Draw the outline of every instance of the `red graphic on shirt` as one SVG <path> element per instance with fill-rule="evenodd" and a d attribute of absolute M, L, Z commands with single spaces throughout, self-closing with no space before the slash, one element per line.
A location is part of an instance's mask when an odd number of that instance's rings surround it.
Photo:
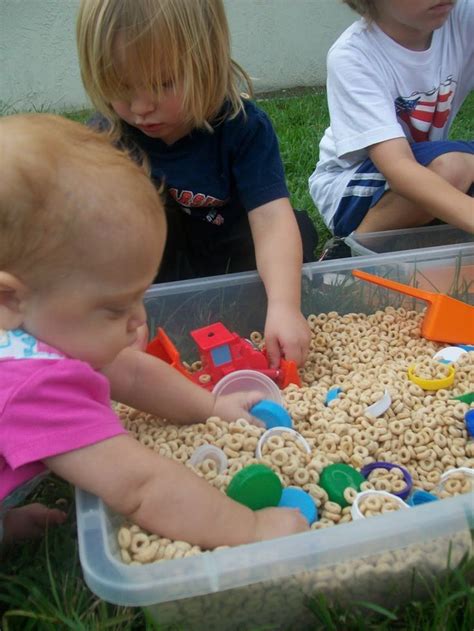
<path fill-rule="evenodd" d="M 183 211 L 189 215 L 198 213 L 192 213 L 193 209 L 198 209 L 203 207 L 207 208 L 211 207 L 207 214 L 199 217 L 209 223 L 221 226 L 224 222 L 224 218 L 216 209 L 217 207 L 221 207 L 226 204 L 228 200 L 221 200 L 210 195 L 206 195 L 202 193 L 194 193 L 191 191 L 184 190 L 179 192 L 177 188 L 170 188 L 169 193 L 174 200 L 178 203 Z"/>
<path fill-rule="evenodd" d="M 182 206 L 189 208 L 212 207 L 219 207 L 224 205 L 226 201 L 212 196 L 201 193 L 194 193 L 191 191 L 185 190 L 179 191 L 175 188 L 170 188 L 169 192 L 172 198 Z"/>
<path fill-rule="evenodd" d="M 427 92 L 416 92 L 408 97 L 398 97 L 395 101 L 396 112 L 399 119 L 403 121 L 407 126 L 412 137 L 415 142 L 429 141 L 432 128 L 442 129 L 447 122 L 451 110 L 451 106 L 456 87 L 456 81 L 450 76 L 436 88 Z"/>

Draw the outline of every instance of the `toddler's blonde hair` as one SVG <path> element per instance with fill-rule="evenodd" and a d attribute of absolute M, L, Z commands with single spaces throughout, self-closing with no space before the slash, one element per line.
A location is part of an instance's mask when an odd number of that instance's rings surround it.
<path fill-rule="evenodd" d="M 0 118 L 0 145 L 5 158 L 0 179 L 0 270 L 12 273 L 25 282 L 39 286 L 52 282 L 55 276 L 69 273 L 81 264 L 79 252 L 84 253 L 91 231 L 104 236 L 104 248 L 108 248 L 107 241 L 127 244 L 127 236 L 153 229 L 165 231 L 164 213 L 159 194 L 143 169 L 133 162 L 127 154 L 113 147 L 108 138 L 80 124 L 55 115 L 43 114 L 23 114 Z"/>
<path fill-rule="evenodd" d="M 362 16 L 370 20 L 375 20 L 377 16 L 376 4 L 376 0 L 341 0 L 346 4 L 352 9 L 358 13 Z"/>
<path fill-rule="evenodd" d="M 120 120 L 111 106 L 110 101 L 127 98 L 127 90 L 117 55 L 117 36 L 119 35 L 136 84 L 160 97 L 164 84 L 180 82 L 184 88 L 183 111 L 186 121 L 193 127 L 210 129 L 210 123 L 218 114 L 227 99 L 230 104 L 228 116 L 236 116 L 243 108 L 241 92 L 242 87 L 252 95 L 251 80 L 247 74 L 231 57 L 229 29 L 222 0 L 81 0 L 77 23 L 77 42 L 83 83 L 95 107 L 112 122 L 111 134 L 116 138 L 120 135 Z"/>

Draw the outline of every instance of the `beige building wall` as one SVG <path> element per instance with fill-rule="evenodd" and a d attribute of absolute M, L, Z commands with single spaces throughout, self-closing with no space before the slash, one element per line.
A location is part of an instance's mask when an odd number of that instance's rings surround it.
<path fill-rule="evenodd" d="M 225 0 L 232 36 L 233 56 L 254 78 L 257 92 L 304 86 L 324 85 L 325 80 L 325 57 L 330 44 L 356 16 L 339 0 Z M 79 0 L 0 0 L 0 112 L 51 109 L 73 109 L 86 107 L 88 102 L 81 85 L 75 45 L 75 18 Z"/>

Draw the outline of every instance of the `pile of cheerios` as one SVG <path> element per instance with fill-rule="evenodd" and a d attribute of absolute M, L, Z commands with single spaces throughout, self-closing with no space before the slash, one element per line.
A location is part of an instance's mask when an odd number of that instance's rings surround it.
<path fill-rule="evenodd" d="M 437 380 L 442 379 L 448 376 L 450 371 L 449 364 L 444 364 L 438 361 L 431 358 L 425 358 L 421 361 L 418 361 L 416 367 L 415 371 L 417 376 L 424 379 L 433 380 Z"/>
<path fill-rule="evenodd" d="M 444 378 L 448 366 L 431 358 L 443 346 L 422 338 L 419 334 L 423 313 L 388 307 L 370 315 L 353 313 L 344 315 L 333 312 L 309 316 L 308 321 L 312 331 L 310 350 L 305 366 L 300 371 L 302 386 L 290 385 L 283 392 L 285 405 L 292 418 L 294 429 L 305 438 L 311 450 L 308 455 L 292 434 L 273 436 L 264 444 L 261 459 L 256 459 L 256 447 L 263 430 L 241 419 L 229 424 L 213 416 L 205 423 L 179 427 L 119 404 L 116 409 L 131 434 L 148 448 L 191 467 L 189 459 L 200 445 L 209 444 L 222 448 L 227 457 L 229 466 L 221 473 L 215 461 L 208 458 L 192 469 L 224 493 L 233 476 L 245 466 L 259 462 L 268 465 L 281 479 L 283 486 L 299 486 L 313 496 L 321 518 L 311 526 L 315 530 L 351 521 L 351 506 L 356 494 L 355 489 L 346 488 L 345 499 L 350 505 L 344 508 L 329 499 L 326 492 L 318 483 L 322 470 L 331 463 L 346 463 L 359 470 L 365 465 L 380 461 L 402 465 L 412 475 L 413 488 L 434 492 L 441 487 L 440 497 L 469 491 L 468 480 L 451 478 L 439 488 L 441 475 L 450 468 L 474 467 L 474 441 L 468 442 L 464 421 L 469 405 L 451 398 L 468 392 L 474 381 L 474 352 L 464 353 L 457 362 L 454 382 L 450 388 L 427 391 L 408 379 L 407 369 L 416 365 L 416 374 L 428 379 Z M 175 542 L 145 533 L 136 525 L 124 523 L 119 530 L 118 539 L 123 562 L 135 564 L 179 558 L 201 553 L 201 549 L 186 542 Z M 375 489 L 398 493 L 405 484 L 400 469 L 394 468 L 389 471 L 375 469 L 361 485 L 361 491 Z M 385 413 L 375 418 L 365 412 L 366 408 L 380 399 L 386 390 L 390 393 L 391 403 Z M 378 510 L 368 506 L 365 511 L 384 512 L 397 508 L 383 501 Z M 339 386 L 340 394 L 326 405 L 328 389 Z M 256 345 L 264 345 L 261 333 L 253 332 L 251 338 Z"/>
<path fill-rule="evenodd" d="M 394 467 L 390 471 L 383 468 L 376 468 L 372 470 L 368 476 L 368 481 L 372 483 L 375 490 L 385 491 L 391 493 L 401 493 L 406 487 L 406 483 L 403 478 L 403 472 L 398 468 Z"/>
<path fill-rule="evenodd" d="M 370 494 L 359 502 L 359 511 L 366 517 L 372 516 L 395 511 L 400 509 L 400 504 L 393 498 L 386 496 Z"/>
<path fill-rule="evenodd" d="M 464 493 L 468 493 L 474 490 L 472 477 L 461 471 L 452 471 L 446 479 L 441 482 L 437 491 L 438 497 L 443 498 L 459 495 Z"/>

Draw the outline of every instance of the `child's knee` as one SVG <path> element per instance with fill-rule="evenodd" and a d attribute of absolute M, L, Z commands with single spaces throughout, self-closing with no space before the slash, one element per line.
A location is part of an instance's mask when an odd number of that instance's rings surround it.
<path fill-rule="evenodd" d="M 458 189 L 464 191 L 468 190 L 473 180 L 474 174 L 474 156 L 468 153 L 456 152 L 451 152 L 439 156 L 430 163 L 428 168 L 433 171 Z"/>

